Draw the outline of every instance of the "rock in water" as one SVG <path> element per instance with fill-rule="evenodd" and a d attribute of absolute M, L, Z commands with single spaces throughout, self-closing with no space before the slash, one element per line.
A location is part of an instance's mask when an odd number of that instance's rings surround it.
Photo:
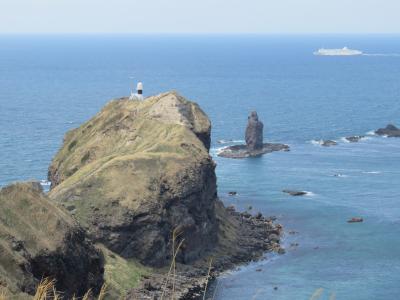
<path fill-rule="evenodd" d="M 323 142 L 322 140 L 321 146 L 328 147 L 332 146 L 336 146 L 337 144 L 337 142 L 332 140 L 324 140 Z"/>
<path fill-rule="evenodd" d="M 382 128 L 375 131 L 376 134 L 378 135 L 382 135 L 390 137 L 400 137 L 400 129 L 393 125 L 394 124 L 390 124 L 385 127 L 387 128 Z"/>
<path fill-rule="evenodd" d="M 354 217 L 350 219 L 346 222 L 351 223 L 358 223 L 363 222 L 363 218 L 358 217 Z"/>
<path fill-rule="evenodd" d="M 258 118 L 257 112 L 253 111 L 248 118 L 248 124 L 246 128 L 245 137 L 246 145 L 235 145 L 227 147 L 221 150 L 218 154 L 218 156 L 229 158 L 236 158 L 257 157 L 267 153 L 270 153 L 276 151 L 290 151 L 289 146 L 284 144 L 270 143 L 263 143 L 263 124 Z"/>
<path fill-rule="evenodd" d="M 56 289 L 62 291 L 66 298 L 70 298 L 74 295 L 81 296 L 90 289 L 97 293 L 103 282 L 103 260 L 101 255 L 95 248 L 79 225 L 62 209 L 58 207 L 43 194 L 38 183 L 18 183 L 0 189 L 0 285 L 4 286 L 13 294 L 23 293 L 34 294 L 37 286 L 41 279 L 48 277 L 56 279 Z"/>
<path fill-rule="evenodd" d="M 344 138 L 349 142 L 352 143 L 354 143 L 358 142 L 362 139 L 366 137 L 364 136 L 351 136 L 349 137 Z"/>
<path fill-rule="evenodd" d="M 198 105 L 185 99 L 173 91 L 139 101 L 131 101 L 127 97 L 111 101 L 94 117 L 78 128 L 67 133 L 62 147 L 53 160 L 49 170 L 49 180 L 53 182 L 49 197 L 65 204 L 74 206 L 75 216 L 88 230 L 95 241 L 100 242 L 116 253 L 126 258 L 136 258 L 146 265 L 163 266 L 170 263 L 171 255 L 171 232 L 178 227 L 185 241 L 177 260 L 185 263 L 195 260 L 214 247 L 217 241 L 218 225 L 215 213 L 215 204 L 217 197 L 215 166 L 208 152 L 211 126 L 208 118 Z"/>
<path fill-rule="evenodd" d="M 253 111 L 248 118 L 248 123 L 246 128 L 245 137 L 246 144 L 249 151 L 259 150 L 263 148 L 263 129 L 264 125 L 260 120 L 259 122 L 258 116 L 256 111 Z"/>
<path fill-rule="evenodd" d="M 286 190 L 285 190 L 281 191 L 285 193 L 286 193 L 292 196 L 302 196 L 307 195 L 307 192 L 303 191 Z"/>

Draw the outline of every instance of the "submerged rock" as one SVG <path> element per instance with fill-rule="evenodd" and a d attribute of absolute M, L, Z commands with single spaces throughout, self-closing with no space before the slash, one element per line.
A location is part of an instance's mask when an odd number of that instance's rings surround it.
<path fill-rule="evenodd" d="M 344 138 L 349 142 L 353 143 L 358 142 L 362 139 L 366 137 L 364 136 L 352 136 Z"/>
<path fill-rule="evenodd" d="M 282 192 L 286 193 L 292 196 L 303 196 L 307 194 L 307 192 L 303 191 L 287 190 L 283 190 Z"/>
<path fill-rule="evenodd" d="M 396 125 L 390 124 L 383 128 L 379 129 L 374 132 L 378 135 L 392 137 L 400 137 L 400 129 L 395 126 Z"/>
<path fill-rule="evenodd" d="M 173 91 L 139 101 L 132 101 L 126 98 L 111 101 L 93 118 L 78 128 L 67 133 L 62 147 L 54 159 L 49 169 L 49 177 L 53 182 L 50 197 L 67 205 L 71 204 L 75 206 L 75 216 L 88 230 L 94 240 L 102 243 L 111 250 L 126 258 L 136 258 L 146 265 L 161 266 L 169 264 L 171 256 L 171 233 L 176 227 L 181 234 L 179 239 L 185 239 L 185 246 L 176 260 L 180 262 L 191 262 L 216 246 L 218 227 L 214 208 L 217 198 L 215 166 L 208 152 L 211 126 L 208 118 L 198 105 L 185 99 Z"/>
<path fill-rule="evenodd" d="M 336 146 L 338 143 L 336 141 L 330 140 L 324 140 L 321 142 L 321 146 L 328 147 L 332 146 Z"/>
<path fill-rule="evenodd" d="M 358 217 L 354 217 L 350 219 L 346 222 L 351 223 L 356 223 L 363 222 L 363 218 Z"/>
<path fill-rule="evenodd" d="M 15 294 L 21 292 L 33 295 L 40 280 L 47 277 L 56 279 L 56 288 L 69 298 L 73 295 L 81 296 L 91 288 L 94 293 L 98 292 L 103 282 L 103 260 L 100 253 L 87 238 L 85 233 L 79 225 L 63 210 L 58 207 L 42 193 L 40 184 L 34 183 L 18 183 L 0 189 L 0 284 Z"/>

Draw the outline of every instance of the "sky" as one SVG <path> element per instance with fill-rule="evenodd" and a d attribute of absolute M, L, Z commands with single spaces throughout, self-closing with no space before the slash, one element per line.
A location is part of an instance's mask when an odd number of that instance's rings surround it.
<path fill-rule="evenodd" d="M 300 33 L 304 34 L 325 33 L 400 33 L 400 0 L 140 0 L 0 0 L 0 33 L 246 33 L 287 34 Z"/>

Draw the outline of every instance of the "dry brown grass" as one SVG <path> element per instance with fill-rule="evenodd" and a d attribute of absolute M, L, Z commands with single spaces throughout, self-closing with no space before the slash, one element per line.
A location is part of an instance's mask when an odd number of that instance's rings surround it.
<path fill-rule="evenodd" d="M 32 298 L 32 300 L 66 300 L 61 293 L 56 290 L 55 285 L 56 281 L 54 279 L 46 278 L 41 280 L 36 290 L 35 294 Z M 90 289 L 82 298 L 78 298 L 74 296 L 70 300 L 79 300 L 77 299 L 86 300 L 94 300 L 92 299 L 100 300 L 104 300 L 107 293 L 107 287 L 105 283 L 101 289 L 98 296 L 96 298 Z M 4 291 L 0 291 L 0 300 L 9 300 L 13 297 L 8 297 Z"/>
<path fill-rule="evenodd" d="M 183 244 L 184 240 L 183 238 L 176 247 L 176 242 L 180 235 L 181 236 L 183 232 L 176 228 L 173 231 L 172 236 L 172 259 L 169 270 L 166 277 L 165 284 L 164 282 L 161 298 L 161 300 L 163 300 L 165 296 L 166 291 L 168 284 L 170 281 L 172 275 L 172 291 L 171 300 L 174 300 L 175 296 L 175 291 L 176 269 L 176 257 L 179 251 Z"/>
<path fill-rule="evenodd" d="M 209 280 L 212 266 L 213 258 L 211 258 L 209 264 L 207 275 L 206 279 L 205 286 L 203 293 L 203 300 L 207 299 L 206 298 L 207 291 L 208 285 Z"/>

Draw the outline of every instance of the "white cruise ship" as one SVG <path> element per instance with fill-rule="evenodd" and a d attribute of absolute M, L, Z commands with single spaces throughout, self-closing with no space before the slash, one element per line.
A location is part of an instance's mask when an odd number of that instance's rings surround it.
<path fill-rule="evenodd" d="M 326 49 L 322 48 L 315 52 L 314 51 L 314 55 L 325 56 L 351 56 L 362 55 L 363 53 L 362 51 L 350 49 L 346 47 L 345 47 L 341 49 Z"/>

